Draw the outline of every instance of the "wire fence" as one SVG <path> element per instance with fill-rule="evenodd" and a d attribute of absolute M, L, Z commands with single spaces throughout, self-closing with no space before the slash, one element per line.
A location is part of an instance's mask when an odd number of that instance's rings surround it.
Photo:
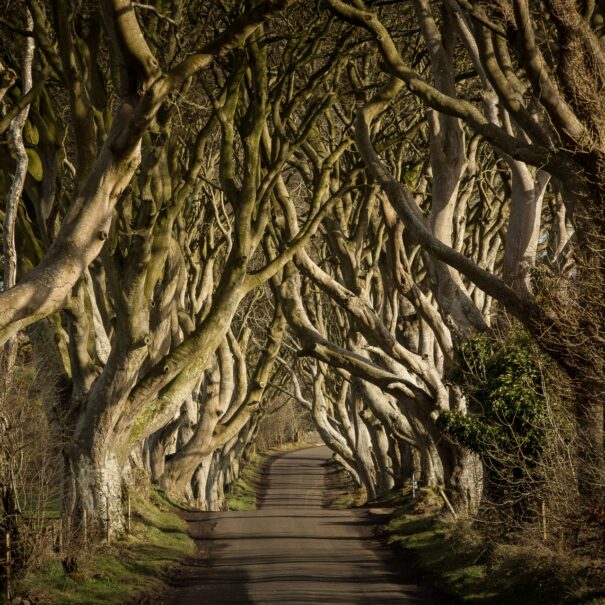
<path fill-rule="evenodd" d="M 49 519 L 41 523 L 37 523 L 38 529 L 34 532 L 28 532 L 27 539 L 27 548 L 30 552 L 45 553 L 51 552 L 63 560 L 77 552 L 85 551 L 93 544 L 105 543 L 107 546 L 111 546 L 113 521 L 109 505 L 107 501 L 105 517 L 92 522 L 86 510 L 76 519 L 70 515 L 62 515 L 56 519 Z M 23 544 L 19 544 L 11 531 L 4 531 L 2 542 L 3 555 L 1 559 L 3 570 L 2 578 L 4 587 L 3 596 L 6 603 L 10 603 L 15 597 L 14 591 L 18 550 L 23 548 Z M 132 510 L 130 493 L 128 494 L 123 509 L 126 534 L 132 534 Z"/>

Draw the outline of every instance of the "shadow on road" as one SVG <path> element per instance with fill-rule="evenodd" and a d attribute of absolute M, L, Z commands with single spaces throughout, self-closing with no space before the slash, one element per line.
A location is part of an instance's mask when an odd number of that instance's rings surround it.
<path fill-rule="evenodd" d="M 186 513 L 191 535 L 199 546 L 199 556 L 181 567 L 172 579 L 170 593 L 155 603 L 170 605 L 284 604 L 317 605 L 324 604 L 375 605 L 444 605 L 448 602 L 427 586 L 410 580 L 411 573 L 401 574 L 402 561 L 374 537 L 376 519 L 369 519 L 360 511 L 325 509 L 326 483 L 333 486 L 333 477 L 326 478 L 332 469 L 324 464 L 331 454 L 326 447 L 316 447 L 278 456 L 267 468 L 260 509 L 255 511 L 213 513 Z"/>

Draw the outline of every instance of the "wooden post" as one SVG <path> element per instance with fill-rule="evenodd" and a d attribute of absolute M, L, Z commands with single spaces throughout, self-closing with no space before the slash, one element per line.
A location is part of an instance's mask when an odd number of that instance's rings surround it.
<path fill-rule="evenodd" d="M 50 528 L 50 548 L 53 552 L 54 551 L 55 545 L 55 538 L 54 523 L 51 523 Z"/>
<path fill-rule="evenodd" d="M 6 568 L 5 577 L 5 592 L 6 602 L 8 603 L 12 596 L 11 583 L 11 539 L 10 532 L 5 532 L 5 570 Z"/>
<path fill-rule="evenodd" d="M 127 499 L 127 531 L 129 535 L 131 532 L 131 501 L 130 492 L 128 492 Z"/>
<path fill-rule="evenodd" d="M 541 501 L 541 508 L 542 526 L 543 540 L 546 541 L 548 537 L 547 532 L 547 525 L 546 510 L 545 501 L 543 498 Z"/>
<path fill-rule="evenodd" d="M 58 546 L 58 551 L 60 556 L 62 555 L 63 547 L 63 519 L 61 518 L 59 522 Z"/>
<path fill-rule="evenodd" d="M 83 512 L 82 522 L 83 540 L 84 546 L 87 546 L 88 538 L 88 527 L 87 512 L 85 509 Z"/>
<path fill-rule="evenodd" d="M 108 546 L 111 544 L 110 527 L 110 520 L 111 522 L 110 516 L 109 499 L 109 495 L 107 495 L 106 498 L 106 542 Z"/>
<path fill-rule="evenodd" d="M 451 503 L 447 497 L 443 489 L 439 488 L 439 493 L 443 499 L 448 509 L 454 518 L 457 518 L 457 514 Z"/>

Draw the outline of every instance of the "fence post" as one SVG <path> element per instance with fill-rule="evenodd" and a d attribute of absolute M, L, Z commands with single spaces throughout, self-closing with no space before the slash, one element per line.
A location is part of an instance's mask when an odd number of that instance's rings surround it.
<path fill-rule="evenodd" d="M 111 522 L 110 516 L 109 499 L 109 495 L 107 495 L 106 498 L 106 542 L 108 546 L 111 544 L 110 527 L 110 520 Z"/>
<path fill-rule="evenodd" d="M 545 499 L 541 499 L 541 510 L 542 526 L 543 540 L 546 541 L 548 537 L 547 532 L 547 525 L 546 510 Z"/>
<path fill-rule="evenodd" d="M 6 602 L 8 603 L 12 596 L 11 583 L 11 537 L 10 532 L 7 531 L 5 534 L 5 547 L 6 551 L 5 556 L 5 567 L 6 571 L 5 592 Z"/>

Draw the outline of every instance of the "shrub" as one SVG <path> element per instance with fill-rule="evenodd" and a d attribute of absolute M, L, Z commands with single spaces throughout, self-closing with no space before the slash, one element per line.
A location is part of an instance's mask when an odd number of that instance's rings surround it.
<path fill-rule="evenodd" d="M 504 534 L 520 524 L 531 523 L 542 513 L 548 482 L 558 466 L 564 474 L 574 474 L 569 464 L 569 447 L 573 440 L 573 428 L 566 402 L 566 396 L 555 383 L 562 378 L 550 361 L 539 351 L 528 334 L 520 328 L 514 327 L 503 334 L 489 333 L 478 335 L 461 346 L 460 365 L 450 378 L 460 386 L 467 399 L 468 411 L 451 411 L 440 414 L 438 423 L 442 431 L 456 442 L 476 453 L 481 458 L 485 471 L 484 510 L 491 511 L 490 522 Z"/>

